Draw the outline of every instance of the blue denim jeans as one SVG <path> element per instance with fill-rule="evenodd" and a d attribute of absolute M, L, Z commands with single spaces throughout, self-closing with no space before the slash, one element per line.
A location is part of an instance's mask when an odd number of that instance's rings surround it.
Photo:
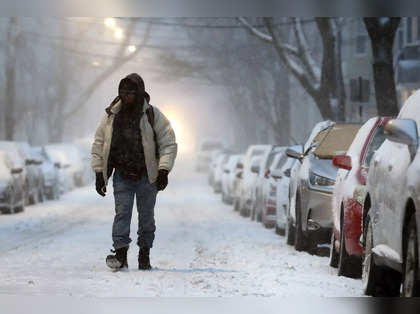
<path fill-rule="evenodd" d="M 138 238 L 137 243 L 140 248 L 152 248 L 156 230 L 154 216 L 154 209 L 157 192 L 156 183 L 150 184 L 146 173 L 139 181 L 135 181 L 124 179 L 116 169 L 113 176 L 113 183 L 115 206 L 115 215 L 112 230 L 113 247 L 116 249 L 128 246 L 131 242 L 130 235 L 130 228 L 132 213 L 134 202 L 134 197 L 136 197 L 136 201 L 138 213 Z"/>

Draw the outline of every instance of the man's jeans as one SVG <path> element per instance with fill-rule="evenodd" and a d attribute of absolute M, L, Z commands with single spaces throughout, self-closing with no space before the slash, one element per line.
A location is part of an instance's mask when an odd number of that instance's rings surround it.
<path fill-rule="evenodd" d="M 134 199 L 135 195 L 139 219 L 138 224 L 138 239 L 137 243 L 140 248 L 152 248 L 155 232 L 154 208 L 157 194 L 157 188 L 155 183 L 150 184 L 146 174 L 138 181 L 133 181 L 125 179 L 121 176 L 118 170 L 116 169 L 113 176 L 113 184 L 116 214 L 115 214 L 112 232 L 112 236 L 114 249 L 128 246 L 131 241 L 130 236 L 130 228 Z"/>

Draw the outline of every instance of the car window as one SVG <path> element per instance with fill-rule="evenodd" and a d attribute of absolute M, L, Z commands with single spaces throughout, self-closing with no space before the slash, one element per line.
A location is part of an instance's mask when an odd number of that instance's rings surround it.
<path fill-rule="evenodd" d="M 384 141 L 385 139 L 384 131 L 384 127 L 382 126 L 378 126 L 375 130 L 375 131 L 370 140 L 366 148 L 366 150 L 363 158 L 362 165 L 365 167 L 369 167 L 370 162 L 374 154 Z"/>

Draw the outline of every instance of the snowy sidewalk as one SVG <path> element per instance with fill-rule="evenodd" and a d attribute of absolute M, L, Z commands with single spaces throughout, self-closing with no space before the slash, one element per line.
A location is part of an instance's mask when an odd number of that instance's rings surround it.
<path fill-rule="evenodd" d="M 176 167 L 169 177 L 168 189 L 159 194 L 155 211 L 157 228 L 154 247 L 151 251 L 151 262 L 154 269 L 148 272 L 137 270 L 137 249 L 136 245 L 137 215 L 134 208 L 131 232 L 132 244 L 128 254 L 129 271 L 113 273 L 106 266 L 104 260 L 111 247 L 111 229 L 114 211 L 111 179 L 106 198 L 99 197 L 92 186 L 73 191 L 65 195 L 61 200 L 28 207 L 24 213 L 15 215 L 0 215 L 0 294 L 103 296 L 125 297 L 150 296 L 294 296 L 298 295 L 325 296 L 362 296 L 361 281 L 337 276 L 336 271 L 328 266 L 328 258 L 315 256 L 295 251 L 285 243 L 285 239 L 266 229 L 262 225 L 241 217 L 220 200 L 220 195 L 213 194 L 204 174 L 193 173 L 193 163 L 180 157 Z"/>

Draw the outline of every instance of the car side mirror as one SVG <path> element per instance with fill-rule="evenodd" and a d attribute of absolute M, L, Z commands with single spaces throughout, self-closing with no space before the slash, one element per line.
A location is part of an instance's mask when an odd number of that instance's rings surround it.
<path fill-rule="evenodd" d="M 352 168 L 352 164 L 351 157 L 347 155 L 336 155 L 335 157 L 334 155 L 332 162 L 335 167 L 347 170 L 351 170 Z"/>
<path fill-rule="evenodd" d="M 241 179 L 242 179 L 242 172 L 243 171 L 239 172 L 236 174 L 236 178 Z"/>
<path fill-rule="evenodd" d="M 291 174 L 291 168 L 286 169 L 284 172 L 283 172 L 286 177 L 290 178 Z"/>
<path fill-rule="evenodd" d="M 61 167 L 59 162 L 55 162 L 54 165 L 54 167 L 60 169 L 58 168 L 62 168 Z"/>
<path fill-rule="evenodd" d="M 22 172 L 24 170 L 21 168 L 14 168 L 12 169 L 11 170 L 11 174 L 18 174 Z"/>
<path fill-rule="evenodd" d="M 32 161 L 28 159 L 25 160 L 25 165 L 27 166 L 32 164 Z"/>
<path fill-rule="evenodd" d="M 304 156 L 302 153 L 298 153 L 298 152 L 292 149 L 288 148 L 286 151 L 286 155 L 291 158 L 297 159 L 301 162 Z"/>
<path fill-rule="evenodd" d="M 385 124 L 384 131 L 385 137 L 389 140 L 395 142 L 408 145 L 409 152 L 410 150 L 411 159 L 413 159 L 417 151 L 418 145 L 418 139 L 417 124 L 414 120 L 410 119 L 392 119 Z"/>

